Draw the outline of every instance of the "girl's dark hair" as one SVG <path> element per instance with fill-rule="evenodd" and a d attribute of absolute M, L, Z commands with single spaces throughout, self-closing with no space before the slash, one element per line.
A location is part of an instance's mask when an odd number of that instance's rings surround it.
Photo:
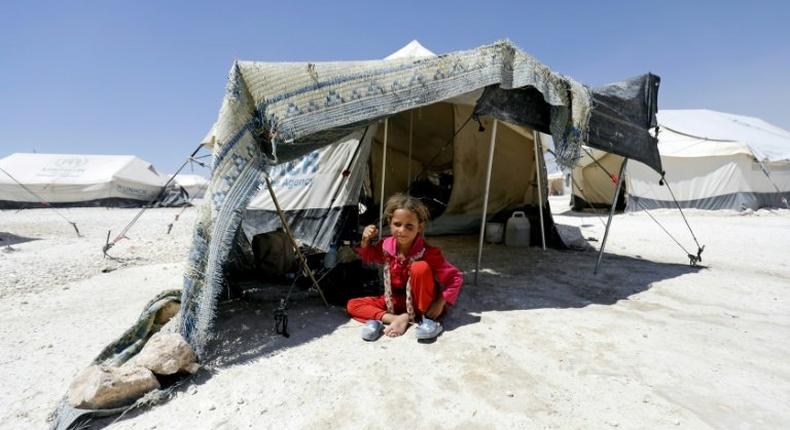
<path fill-rule="evenodd" d="M 418 199 L 412 196 L 401 193 L 396 193 L 387 200 L 384 210 L 384 216 L 387 223 L 390 223 L 395 210 L 400 209 L 405 209 L 414 213 L 417 217 L 420 223 L 423 224 L 427 222 L 429 218 L 429 212 L 426 206 Z"/>

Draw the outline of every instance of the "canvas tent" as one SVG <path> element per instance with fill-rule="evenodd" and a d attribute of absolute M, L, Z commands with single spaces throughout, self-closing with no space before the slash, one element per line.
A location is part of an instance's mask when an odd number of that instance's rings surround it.
<path fill-rule="evenodd" d="M 790 199 L 790 132 L 755 118 L 707 110 L 662 110 L 657 114 L 660 127 L 658 146 L 665 175 L 680 206 L 684 208 L 742 210 L 747 208 L 755 210 L 761 207 L 785 207 L 783 199 Z M 573 171 L 573 192 L 572 203 L 575 210 L 582 210 L 591 205 L 595 207 L 607 207 L 611 204 L 615 187 L 611 174 L 616 175 L 623 159 L 618 155 L 590 148 Z M 633 162 L 627 166 L 625 180 L 625 199 L 619 200 L 620 208 L 632 211 L 643 209 L 676 207 L 668 188 L 660 184 L 660 174 L 641 163 Z"/>
<path fill-rule="evenodd" d="M 127 207 L 140 206 L 149 202 L 158 196 L 166 181 L 150 163 L 133 156 L 16 153 L 0 160 L 0 208 L 26 208 L 50 206 L 60 207 L 73 206 L 112 206 Z"/>
<path fill-rule="evenodd" d="M 223 287 L 225 269 L 247 206 L 266 177 L 276 180 L 277 166 L 295 161 L 290 168 L 305 168 L 303 156 L 335 142 L 363 140 L 369 137 L 375 166 L 377 142 L 389 144 L 389 130 L 383 130 L 393 124 L 392 143 L 413 115 L 437 115 L 447 119 L 430 125 L 425 130 L 435 134 L 413 140 L 415 154 L 435 136 L 434 148 L 459 129 L 458 118 L 466 114 L 483 126 L 471 126 L 482 133 L 468 137 L 473 143 L 466 150 L 473 154 L 462 172 L 492 171 L 481 163 L 479 153 L 496 157 L 509 146 L 498 147 L 500 137 L 486 141 L 498 123 L 506 123 L 498 128 L 503 135 L 521 136 L 515 140 L 527 146 L 521 150 L 526 158 L 531 130 L 552 134 L 557 155 L 567 163 L 577 156 L 581 142 L 642 161 L 660 171 L 660 160 L 649 128 L 654 126 L 659 78 L 651 74 L 592 90 L 550 70 L 508 42 L 437 56 L 331 63 L 261 63 L 261 62 L 236 62 L 230 70 L 226 94 L 214 131 L 206 139 L 214 142 L 212 174 L 207 209 L 197 225 L 184 287 L 179 331 L 199 353 L 209 336 L 215 303 Z M 475 185 L 459 195 L 467 199 L 459 207 L 485 206 L 483 186 Z M 530 181 L 529 164 L 509 174 L 508 182 Z M 535 202 L 534 193 L 520 189 L 518 199 Z M 389 192 L 387 176 L 392 184 L 399 176 L 384 175 L 386 185 L 378 200 Z M 510 191 L 497 187 L 494 173 L 492 196 Z M 446 216 L 456 202 L 449 201 Z M 454 163 L 455 155 L 441 163 Z M 389 161 L 380 163 L 390 169 Z"/>
<path fill-rule="evenodd" d="M 706 110 L 664 110 L 659 113 L 660 132 L 659 146 L 666 177 L 681 207 L 709 209 L 755 210 L 762 207 L 786 207 L 790 196 L 790 131 L 784 130 L 757 118 Z M 659 185 L 660 175 L 640 163 L 631 163 L 627 170 L 628 210 L 675 207 L 667 187 Z"/>

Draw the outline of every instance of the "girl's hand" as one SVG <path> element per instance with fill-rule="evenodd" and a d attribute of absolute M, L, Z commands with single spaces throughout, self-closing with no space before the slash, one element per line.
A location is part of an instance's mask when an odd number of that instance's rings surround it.
<path fill-rule="evenodd" d="M 378 234 L 378 228 L 374 225 L 371 224 L 366 227 L 363 232 L 362 236 L 361 245 L 363 248 L 368 246 L 368 242 Z"/>

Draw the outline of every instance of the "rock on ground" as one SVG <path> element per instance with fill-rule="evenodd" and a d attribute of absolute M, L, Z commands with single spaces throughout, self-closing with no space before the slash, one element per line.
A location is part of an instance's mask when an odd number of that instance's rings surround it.
<path fill-rule="evenodd" d="M 193 350 L 181 335 L 176 333 L 164 333 L 160 332 L 153 335 L 148 341 L 139 354 L 129 361 L 126 366 L 141 366 L 146 368 L 159 375 L 170 375 L 181 371 L 185 371 L 191 373 L 195 373 L 199 367 L 196 362 L 196 356 Z"/>
<path fill-rule="evenodd" d="M 89 409 L 105 409 L 118 407 L 130 404 L 135 400 L 151 390 L 159 388 L 160 384 L 153 373 L 148 369 L 137 366 L 111 367 L 92 365 L 79 374 L 69 387 L 68 398 L 71 405 L 78 408 Z"/>

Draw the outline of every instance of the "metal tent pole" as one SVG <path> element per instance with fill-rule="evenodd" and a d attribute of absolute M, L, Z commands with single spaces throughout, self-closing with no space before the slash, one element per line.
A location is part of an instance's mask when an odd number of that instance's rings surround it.
<path fill-rule="evenodd" d="M 594 271 L 594 274 L 597 274 L 599 268 L 606 243 L 612 220 L 618 198 L 624 178 L 624 172 L 628 159 L 625 157 L 621 166 L 614 195 L 611 206 L 609 215 L 606 226 L 604 235 Z"/>
<path fill-rule="evenodd" d="M 380 196 L 379 219 L 379 241 L 383 235 L 383 221 L 384 199 L 385 186 L 386 170 L 387 146 L 388 142 L 388 118 L 385 118 L 384 123 L 383 151 L 382 153 L 381 176 L 381 189 Z"/>
<path fill-rule="evenodd" d="M 287 221 L 281 208 L 279 202 L 273 189 L 271 181 L 267 172 L 264 176 L 267 186 L 269 192 L 284 229 L 299 259 L 305 273 L 311 280 L 318 291 L 325 305 L 329 308 L 329 304 L 323 292 L 315 278 L 314 275 L 293 236 Z"/>
<path fill-rule="evenodd" d="M 546 251 L 546 245 L 543 210 L 542 185 L 541 177 L 542 175 L 542 165 L 540 161 L 542 157 L 542 145 L 540 140 L 539 131 L 533 131 L 533 139 L 535 155 L 536 172 L 538 187 L 539 212 L 540 220 L 540 227 L 542 243 L 542 249 Z"/>
<path fill-rule="evenodd" d="M 495 142 L 497 130 L 498 120 L 494 118 L 489 149 L 489 153 L 486 177 L 486 181 L 483 205 L 483 209 L 480 230 L 478 252 L 477 260 L 475 270 L 475 277 L 474 281 L 475 285 L 478 285 L 478 275 L 481 263 L 483 243 L 484 237 L 487 212 L 490 187 L 491 175 L 493 163 L 493 159 L 495 148 Z"/>

